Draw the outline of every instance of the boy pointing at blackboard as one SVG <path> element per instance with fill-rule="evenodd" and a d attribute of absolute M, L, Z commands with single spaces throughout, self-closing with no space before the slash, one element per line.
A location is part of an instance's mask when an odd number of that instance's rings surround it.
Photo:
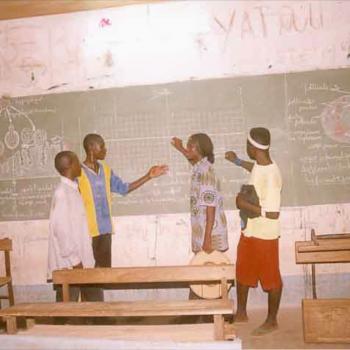
<path fill-rule="evenodd" d="M 111 208 L 112 200 L 111 193 L 113 192 L 125 195 L 138 188 L 153 178 L 158 177 L 166 173 L 169 168 L 165 165 L 155 166 L 151 167 L 147 174 L 135 181 L 130 183 L 124 182 L 121 178 L 114 174 L 113 170 L 104 162 L 107 151 L 103 138 L 97 134 L 87 134 L 84 139 L 83 144 L 86 154 L 86 158 L 82 166 L 82 175 L 78 178 L 79 188 L 82 196 L 86 211 L 88 220 L 89 232 L 92 237 L 92 241 L 93 251 L 96 263 L 96 267 L 111 267 L 111 235 L 113 231 L 112 223 Z M 103 292 L 100 288 L 100 300 L 103 301 Z"/>
<path fill-rule="evenodd" d="M 214 250 L 225 252 L 228 248 L 227 223 L 223 205 L 223 198 L 221 193 L 219 180 L 216 175 L 213 165 L 214 161 L 214 149 L 213 144 L 209 136 L 202 133 L 198 133 L 189 137 L 186 148 L 182 145 L 182 140 L 176 137 L 171 140 L 173 147 L 181 153 L 192 165 L 191 185 L 190 194 L 190 202 L 192 237 L 192 252 L 197 253 L 202 250 L 209 254 Z"/>
<path fill-rule="evenodd" d="M 251 173 L 249 184 L 254 186 L 259 200 L 259 206 L 247 200 L 241 192 L 236 198 L 236 204 L 238 209 L 245 211 L 249 214 L 246 226 L 242 231 L 237 250 L 236 277 L 237 281 L 237 310 L 235 322 L 241 322 L 248 321 L 246 308 L 249 288 L 256 287 L 259 281 L 264 291 L 268 292 L 268 314 L 264 323 L 258 328 L 253 331 L 253 335 L 262 335 L 277 329 L 277 316 L 282 290 L 282 282 L 279 267 L 279 261 L 278 242 L 280 234 L 279 218 L 282 183 L 280 171 L 276 163 L 271 160 L 269 152 L 270 144 L 270 132 L 265 128 L 252 128 L 248 134 L 247 147 L 247 154 L 255 163 L 239 159 L 233 151 L 226 152 L 226 159 L 243 168 Z"/>

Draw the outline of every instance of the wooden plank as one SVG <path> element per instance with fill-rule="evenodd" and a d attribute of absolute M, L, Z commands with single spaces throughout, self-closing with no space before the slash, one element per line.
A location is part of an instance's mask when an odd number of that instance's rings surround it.
<path fill-rule="evenodd" d="M 35 323 L 35 319 L 33 318 L 27 318 L 25 319 L 26 325 L 26 329 L 30 329 L 34 327 Z"/>
<path fill-rule="evenodd" d="M 8 251 L 5 251 L 5 263 L 6 275 L 9 279 L 8 283 L 7 281 L 8 295 L 9 303 L 11 306 L 14 305 L 14 295 L 12 283 L 11 271 L 10 254 L 10 250 L 6 250 Z"/>
<path fill-rule="evenodd" d="M 306 252 L 327 251 L 346 250 L 350 250 L 350 239 L 324 239 L 315 244 L 314 242 L 310 241 L 300 241 L 296 242 L 296 248 L 300 252 Z"/>
<path fill-rule="evenodd" d="M 0 251 L 11 251 L 12 249 L 12 240 L 8 238 L 3 238 L 5 239 L 0 239 Z"/>
<path fill-rule="evenodd" d="M 312 264 L 312 289 L 313 299 L 317 299 L 316 281 L 316 269 L 315 264 Z"/>
<path fill-rule="evenodd" d="M 233 264 L 228 264 L 224 265 L 214 265 L 200 266 L 192 265 L 180 266 L 136 267 L 114 268 L 75 269 L 73 270 L 62 270 L 53 272 L 53 283 L 58 284 L 66 283 L 73 284 L 97 284 L 112 283 L 116 284 L 121 283 L 149 283 L 172 282 L 200 282 L 219 281 L 223 278 L 226 278 L 228 282 L 233 281 L 235 277 L 235 268 Z"/>
<path fill-rule="evenodd" d="M 343 233 L 341 234 L 329 234 L 315 235 L 315 239 L 317 240 L 322 239 L 320 240 L 327 239 L 337 239 L 350 238 L 350 233 Z"/>
<path fill-rule="evenodd" d="M 5 317 L 6 327 L 6 332 L 9 334 L 13 334 L 17 333 L 16 317 Z"/>
<path fill-rule="evenodd" d="M 75 302 L 20 304 L 4 309 L 0 310 L 0 316 L 44 317 L 72 317 L 77 316 L 88 317 L 113 317 L 118 316 L 122 317 L 139 316 L 169 316 L 231 314 L 233 313 L 233 300 L 219 300 L 187 300 L 183 301 L 179 300 L 169 301 L 156 300 L 140 301 L 116 302 Z"/>
<path fill-rule="evenodd" d="M 226 278 L 222 278 L 224 279 L 221 279 L 221 297 L 225 300 L 229 299 L 228 298 L 228 287 Z"/>
<path fill-rule="evenodd" d="M 224 319 L 222 315 L 218 314 L 216 315 L 214 315 L 214 339 L 217 340 L 223 340 L 225 339 L 224 328 Z"/>
<path fill-rule="evenodd" d="M 326 343 L 350 343 L 350 299 L 319 299 L 315 300 L 311 299 L 302 299 L 303 325 L 304 338 L 305 342 Z"/>
<path fill-rule="evenodd" d="M 301 252 L 303 253 L 296 252 L 296 262 L 297 264 L 324 263 L 343 263 L 350 262 L 350 250 L 346 251 L 335 251 L 313 252 Z"/>
<path fill-rule="evenodd" d="M 224 324 L 224 332 L 225 340 L 234 340 L 236 337 L 236 330 L 234 324 L 233 324 L 226 322 Z"/>
<path fill-rule="evenodd" d="M 0 277 L 0 286 L 6 285 L 10 280 L 11 282 L 11 277 L 10 277 L 4 276 L 6 277 Z"/>
<path fill-rule="evenodd" d="M 299 252 L 313 252 L 332 251 L 337 251 L 350 250 L 350 239 L 349 241 L 348 239 L 346 244 L 336 244 L 336 243 L 328 245 L 322 245 L 306 246 L 302 246 L 298 248 Z"/>
<path fill-rule="evenodd" d="M 67 283 L 63 283 L 62 288 L 62 296 L 63 302 L 69 302 L 70 300 L 69 289 L 69 285 Z"/>
<path fill-rule="evenodd" d="M 123 6 L 141 4 L 148 4 L 166 0 L 87 0 L 26 0 L 20 0 L 12 1 L 14 0 L 5 1 L 1 0 L 0 3 L 0 20 L 47 15 L 69 13 L 78 11 L 95 10 L 105 8 L 119 7 Z"/>

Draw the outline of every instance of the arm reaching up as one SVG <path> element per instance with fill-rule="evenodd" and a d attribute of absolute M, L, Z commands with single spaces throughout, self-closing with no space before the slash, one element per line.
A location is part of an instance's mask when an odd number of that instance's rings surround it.
<path fill-rule="evenodd" d="M 189 159 L 189 155 L 187 150 L 183 145 L 183 143 L 181 139 L 176 137 L 173 137 L 171 141 L 172 146 L 182 154 L 183 154 L 186 159 L 192 164 L 194 162 Z"/>
<path fill-rule="evenodd" d="M 249 172 L 251 172 L 254 165 L 254 163 L 252 162 L 242 160 L 237 157 L 236 153 L 232 151 L 229 151 L 225 153 L 225 159 L 233 163 L 238 166 L 240 166 L 247 170 Z"/>

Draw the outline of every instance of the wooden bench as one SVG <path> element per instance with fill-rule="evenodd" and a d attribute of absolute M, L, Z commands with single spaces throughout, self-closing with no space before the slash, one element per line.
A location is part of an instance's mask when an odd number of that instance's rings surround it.
<path fill-rule="evenodd" d="M 296 264 L 311 264 L 312 278 L 312 289 L 313 299 L 317 299 L 316 284 L 316 269 L 315 264 L 334 263 L 350 263 L 350 233 L 336 234 L 316 235 L 315 230 L 311 229 L 311 241 L 295 241 L 295 254 Z"/>
<path fill-rule="evenodd" d="M 14 305 L 14 296 L 12 282 L 11 270 L 10 257 L 10 251 L 12 251 L 12 240 L 11 240 L 7 238 L 3 238 L 5 239 L 0 239 L 0 251 L 4 251 L 5 272 L 5 276 L 0 276 L 0 287 L 7 286 L 7 295 L 0 295 L 0 310 L 1 308 L 1 301 L 2 299 L 6 299 L 9 301 L 9 305 Z"/>
<path fill-rule="evenodd" d="M 6 320 L 7 333 L 11 334 L 16 333 L 16 317 L 22 317 L 26 318 L 27 327 L 32 327 L 35 317 L 127 317 L 140 316 L 144 317 L 155 316 L 177 316 L 200 315 L 212 315 L 214 326 L 214 339 L 221 340 L 234 337 L 233 333 L 225 335 L 224 315 L 233 315 L 233 301 L 228 299 L 228 282 L 233 283 L 235 275 L 234 265 L 218 265 L 196 266 L 140 267 L 110 268 L 80 269 L 53 271 L 53 283 L 62 285 L 64 303 L 41 303 L 19 304 L 0 311 L 0 315 Z M 177 285 L 207 284 L 214 283 L 219 284 L 221 291 L 221 298 L 212 300 L 158 300 L 136 301 L 94 302 L 69 302 L 69 286 L 79 284 L 101 284 L 127 288 L 142 285 L 142 288 L 150 288 L 155 286 L 172 287 Z"/>
<path fill-rule="evenodd" d="M 312 291 L 313 299 L 302 299 L 303 330 L 305 342 L 332 343 L 330 342 L 350 343 L 350 299 L 340 299 L 336 298 L 330 299 L 317 299 L 316 282 L 316 264 L 333 263 L 350 263 L 350 233 L 316 235 L 315 229 L 311 229 L 311 241 L 299 241 L 295 242 L 295 255 L 297 264 L 311 264 L 312 278 Z"/>

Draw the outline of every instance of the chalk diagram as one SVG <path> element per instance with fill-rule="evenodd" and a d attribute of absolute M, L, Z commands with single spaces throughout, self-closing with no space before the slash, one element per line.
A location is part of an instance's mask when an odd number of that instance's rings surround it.
<path fill-rule="evenodd" d="M 329 103 L 326 103 L 326 107 L 324 109 L 321 114 L 321 118 L 322 124 L 325 134 L 333 140 L 337 142 L 350 144 L 350 95 L 344 95 Z"/>
<path fill-rule="evenodd" d="M 1 97 L 0 103 L 0 178 L 29 176 L 42 175 L 48 175 L 53 172 L 52 160 L 53 156 L 62 149 L 62 137 L 56 136 L 48 139 L 46 130 L 37 128 L 28 114 L 16 107 L 12 99 L 8 97 Z"/>

